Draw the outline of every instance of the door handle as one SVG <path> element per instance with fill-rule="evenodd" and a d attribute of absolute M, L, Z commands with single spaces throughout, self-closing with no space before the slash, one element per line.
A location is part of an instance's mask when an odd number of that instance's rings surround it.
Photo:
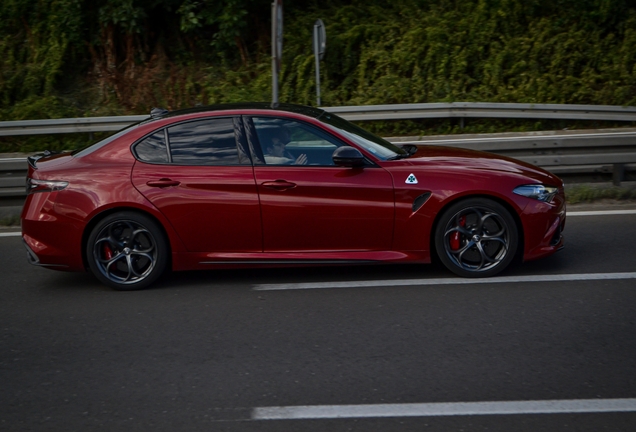
<path fill-rule="evenodd" d="M 277 190 L 285 190 L 290 189 L 296 187 L 296 184 L 294 183 L 283 180 L 275 180 L 277 181 L 273 181 L 263 182 L 262 185 L 264 187 Z"/>
<path fill-rule="evenodd" d="M 180 185 L 180 181 L 175 181 L 168 178 L 163 178 L 159 180 L 148 181 L 146 184 L 151 187 L 161 187 L 159 188 L 166 187 L 176 186 Z"/>

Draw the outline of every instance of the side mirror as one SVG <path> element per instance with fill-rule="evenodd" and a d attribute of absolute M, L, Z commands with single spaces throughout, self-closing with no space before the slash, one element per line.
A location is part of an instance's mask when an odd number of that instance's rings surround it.
<path fill-rule="evenodd" d="M 336 166 L 351 167 L 359 167 L 364 166 L 365 162 L 365 158 L 359 150 L 353 147 L 347 146 L 343 146 L 336 149 L 333 153 L 332 157 L 333 161 Z"/>
<path fill-rule="evenodd" d="M 401 146 L 401 148 L 407 152 L 409 156 L 411 156 L 415 154 L 418 150 L 418 148 L 416 145 L 412 144 L 406 144 Z"/>

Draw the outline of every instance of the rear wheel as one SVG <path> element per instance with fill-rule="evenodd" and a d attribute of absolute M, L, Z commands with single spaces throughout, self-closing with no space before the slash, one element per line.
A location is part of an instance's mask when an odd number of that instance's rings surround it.
<path fill-rule="evenodd" d="M 517 226 L 509 211 L 499 203 L 485 198 L 471 198 L 453 204 L 441 216 L 435 232 L 435 247 L 439 258 L 446 267 L 456 274 L 465 277 L 486 277 L 495 275 L 505 269 L 514 259 L 519 243 L 519 234 Z"/>
<path fill-rule="evenodd" d="M 164 234 L 157 224 L 147 216 L 132 212 L 119 212 L 107 216 L 96 225 L 90 234 L 87 245 L 87 259 L 92 273 L 103 283 L 117 290 L 133 290 L 145 288 L 154 282 L 163 272 L 168 261 L 168 247 Z"/>

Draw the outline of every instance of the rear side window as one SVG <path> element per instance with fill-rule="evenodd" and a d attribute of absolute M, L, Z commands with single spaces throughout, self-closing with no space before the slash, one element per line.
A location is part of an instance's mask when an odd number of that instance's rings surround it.
<path fill-rule="evenodd" d="M 165 130 L 161 130 L 147 137 L 135 146 L 135 151 L 137 158 L 145 162 L 156 163 L 165 163 L 169 162 L 168 156 L 168 152 L 165 137 Z"/>
<path fill-rule="evenodd" d="M 217 119 L 207 119 L 188 122 L 167 128 L 171 156 L 173 164 L 190 165 L 239 165 L 239 157 L 233 122 L 233 118 L 219 118 Z"/>

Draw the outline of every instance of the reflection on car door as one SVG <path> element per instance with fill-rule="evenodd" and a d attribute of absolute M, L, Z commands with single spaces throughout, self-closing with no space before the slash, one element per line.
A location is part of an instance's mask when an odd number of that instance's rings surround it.
<path fill-rule="evenodd" d="M 160 210 L 171 223 L 189 251 L 194 252 L 262 252 L 262 241 L 259 202 L 250 159 L 245 150 L 237 141 L 241 141 L 240 118 L 217 118 L 192 121 L 169 127 L 156 133 L 137 144 L 134 150 L 141 162 L 137 162 L 133 170 L 133 182 L 136 188 Z M 156 161 L 158 153 L 162 156 Z M 169 155 L 164 157 L 162 151 Z"/>

